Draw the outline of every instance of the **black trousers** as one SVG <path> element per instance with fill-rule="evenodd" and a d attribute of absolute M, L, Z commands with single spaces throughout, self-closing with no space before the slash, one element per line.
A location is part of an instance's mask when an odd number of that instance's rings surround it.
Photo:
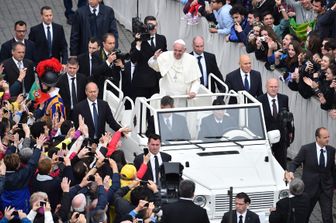
<path fill-rule="evenodd" d="M 323 223 L 333 223 L 332 209 L 333 199 L 333 193 L 332 189 L 330 192 L 323 191 L 321 187 L 320 187 L 318 191 L 315 194 L 311 195 L 310 204 L 310 208 L 307 221 L 306 220 L 307 223 L 309 222 L 309 218 L 317 202 L 319 202 L 319 203 L 321 210 L 322 217 Z M 311 192 L 307 191 L 308 194 L 311 194 Z"/>
<path fill-rule="evenodd" d="M 272 145 L 272 152 L 274 156 L 284 170 L 288 169 L 287 168 L 286 164 L 287 154 L 287 144 L 281 141 L 280 142 Z"/>

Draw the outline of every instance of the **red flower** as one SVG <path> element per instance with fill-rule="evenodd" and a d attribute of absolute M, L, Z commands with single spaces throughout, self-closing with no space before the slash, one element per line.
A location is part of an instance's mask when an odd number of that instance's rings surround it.
<path fill-rule="evenodd" d="M 62 69 L 62 64 L 55 58 L 50 58 L 52 59 L 47 59 L 40 62 L 38 64 L 36 68 L 36 73 L 37 73 L 39 78 L 40 78 L 44 75 L 46 71 L 52 71 L 56 73 L 59 73 Z"/>

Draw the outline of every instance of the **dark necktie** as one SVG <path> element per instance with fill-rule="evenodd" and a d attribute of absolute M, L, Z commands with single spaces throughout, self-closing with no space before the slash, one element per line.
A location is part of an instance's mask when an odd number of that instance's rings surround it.
<path fill-rule="evenodd" d="M 93 12 L 91 15 L 90 23 L 91 37 L 96 37 L 97 35 L 97 17 L 96 13 L 97 9 L 95 9 L 94 7 Z"/>
<path fill-rule="evenodd" d="M 249 86 L 248 75 L 249 74 L 245 73 L 244 86 L 245 90 L 248 91 L 249 91 L 250 87 Z"/>
<path fill-rule="evenodd" d="M 93 111 L 93 119 L 95 131 L 95 137 L 97 137 L 98 129 L 98 113 L 96 107 L 96 103 L 92 103 Z"/>
<path fill-rule="evenodd" d="M 154 37 L 150 37 L 150 41 L 151 47 L 154 51 L 155 50 Z"/>
<path fill-rule="evenodd" d="M 74 108 L 78 101 L 77 100 L 76 92 L 75 81 L 76 79 L 75 78 L 71 78 L 72 83 L 71 86 L 71 90 L 72 104 L 73 102 L 72 106 L 73 104 L 72 108 Z"/>
<path fill-rule="evenodd" d="M 321 168 L 325 168 L 325 163 L 324 150 L 322 149 L 320 149 L 319 165 Z"/>
<path fill-rule="evenodd" d="M 243 216 L 241 214 L 239 217 L 239 222 L 237 223 L 243 223 Z"/>
<path fill-rule="evenodd" d="M 275 101 L 276 103 L 276 99 L 272 99 L 272 114 L 273 118 L 276 118 L 277 116 L 277 107 Z"/>
<path fill-rule="evenodd" d="M 158 186 L 159 178 L 159 164 L 157 155 L 154 156 L 155 162 L 155 177 L 156 183 Z"/>
<path fill-rule="evenodd" d="M 206 86 L 206 82 L 204 80 L 203 68 L 201 62 L 202 56 L 198 56 L 197 58 L 198 60 L 198 64 L 202 75 L 201 80 L 201 84 Z"/>
<path fill-rule="evenodd" d="M 52 55 L 52 42 L 51 35 L 50 26 L 47 26 L 47 39 L 49 51 L 49 57 L 53 56 Z"/>

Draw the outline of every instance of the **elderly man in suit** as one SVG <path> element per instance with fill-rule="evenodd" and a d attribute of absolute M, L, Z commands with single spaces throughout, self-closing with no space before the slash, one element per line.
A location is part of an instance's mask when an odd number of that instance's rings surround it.
<path fill-rule="evenodd" d="M 29 39 L 35 43 L 36 55 L 36 61 L 38 62 L 42 60 L 54 57 L 60 61 L 65 66 L 67 62 L 68 56 L 68 46 L 66 40 L 64 31 L 63 26 L 53 22 L 53 17 L 52 8 L 48 6 L 43 6 L 40 11 L 42 23 L 39 24 L 31 28 L 29 35 Z"/>
<path fill-rule="evenodd" d="M 250 59 L 249 55 L 241 55 L 239 65 L 240 63 L 240 68 L 231 72 L 231 73 L 227 74 L 225 82 L 228 86 L 230 90 L 238 91 L 245 90 L 249 92 L 252 96 L 257 97 L 263 94 L 262 89 L 262 83 L 261 76 L 260 72 L 253 70 L 252 69 L 251 59 Z M 230 100 L 230 104 L 235 103 L 237 102 L 235 98 L 231 98 Z"/>
<path fill-rule="evenodd" d="M 103 40 L 103 36 L 107 33 L 111 33 L 114 35 L 116 43 L 116 49 L 118 46 L 118 32 L 115 18 L 113 9 L 105 5 L 99 3 L 99 0 L 89 0 L 87 5 L 83 6 L 78 9 L 73 17 L 72 21 L 72 25 L 70 39 L 70 55 L 76 56 L 83 53 L 87 52 L 87 45 L 91 37 L 97 38 L 100 42 Z"/>
<path fill-rule="evenodd" d="M 235 205 L 236 209 L 231 212 L 226 212 L 223 217 L 221 223 L 229 223 L 231 217 L 233 223 L 260 223 L 260 221 L 259 216 L 255 213 L 249 210 L 248 209 L 249 204 L 250 206 L 251 201 L 249 197 L 246 193 L 242 192 L 236 195 L 235 200 Z"/>
<path fill-rule="evenodd" d="M 308 212 L 310 207 L 310 202 L 309 197 L 304 191 L 304 184 L 301 179 L 295 178 L 290 182 L 289 186 L 290 196 L 282 199 L 278 201 L 275 208 L 270 209 L 271 212 L 269 218 L 269 223 L 305 223 L 307 219 Z"/>
<path fill-rule="evenodd" d="M 81 115 L 84 119 L 85 124 L 89 127 L 89 137 L 97 142 L 101 136 L 105 133 L 105 128 L 106 122 L 114 131 L 118 131 L 121 127 L 116 121 L 113 116 L 112 112 L 107 102 L 103 100 L 97 99 L 99 90 L 97 85 L 93 82 L 89 82 L 86 86 L 85 91 L 87 98 L 82 101 L 75 107 L 74 115 L 76 123 L 78 120 L 78 116 Z M 131 130 L 128 128 L 122 128 L 122 132 L 125 134 Z"/>
<path fill-rule="evenodd" d="M 282 113 L 289 110 L 288 101 L 288 96 L 278 93 L 279 89 L 279 84 L 277 78 L 272 78 L 266 81 L 266 89 L 267 93 L 262 95 L 257 98 L 262 103 L 263 107 L 264 115 L 266 126 L 267 131 L 275 130 L 277 129 L 280 131 L 281 135 L 280 141 L 277 143 L 272 145 L 272 151 L 274 156 L 282 167 L 283 169 L 287 169 L 286 166 L 287 152 L 287 148 L 289 144 L 289 137 L 290 133 L 292 136 L 293 129 L 290 123 L 284 123 L 284 120 L 282 120 Z"/>
<path fill-rule="evenodd" d="M 145 40 L 141 38 L 140 34 L 136 34 L 135 39 L 132 43 L 130 53 L 132 61 L 138 65 L 134 72 L 133 82 L 134 90 L 134 99 L 137 97 L 143 97 L 150 98 L 154 94 L 159 92 L 159 85 L 160 73 L 157 72 L 150 68 L 147 62 L 154 54 L 156 50 L 167 51 L 167 44 L 165 36 L 158 34 L 157 33 L 158 22 L 154 16 L 146 16 L 144 20 L 144 24 L 148 27 L 150 27 L 149 34 L 149 39 Z"/>
<path fill-rule="evenodd" d="M 333 221 L 332 211 L 333 197 L 335 182 L 335 148 L 328 145 L 329 141 L 329 133 L 327 129 L 323 127 L 321 127 L 315 130 L 315 142 L 309 144 L 303 145 L 296 156 L 288 166 L 288 172 L 284 173 L 288 182 L 294 179 L 294 172 L 298 167 L 303 165 L 302 179 L 305 185 L 305 191 L 309 195 L 310 201 L 310 210 L 308 211 L 307 222 L 318 200 L 321 208 L 322 219 L 324 223 L 332 223 Z"/>
<path fill-rule="evenodd" d="M 76 105 L 80 102 L 86 98 L 85 91 L 85 87 L 87 83 L 87 77 L 82 74 L 78 73 L 79 68 L 78 61 L 76 57 L 69 57 L 68 62 L 66 68 L 67 72 L 61 76 L 56 85 L 59 89 L 59 93 L 63 100 L 64 105 L 66 109 L 66 116 L 69 119 L 74 120 L 73 111 Z"/>
<path fill-rule="evenodd" d="M 168 153 L 160 152 L 161 141 L 161 137 L 159 135 L 155 134 L 151 134 L 148 138 L 148 154 L 143 153 L 135 157 L 134 162 L 135 167 L 136 167 L 138 171 L 140 167 L 145 161 L 145 155 L 149 156 L 149 160 L 147 164 L 147 169 L 144 176 L 143 176 L 142 180 L 151 180 L 155 182 L 157 184 L 159 184 L 160 176 L 159 174 L 160 170 L 160 166 L 164 163 L 162 162 L 167 162 L 171 161 L 171 157 Z"/>
<path fill-rule="evenodd" d="M 194 196 L 195 188 L 196 187 L 194 182 L 190 180 L 182 180 L 179 185 L 179 200 L 176 202 L 164 205 L 162 208 L 162 222 L 167 223 L 174 223 L 178 222 L 189 223 L 209 223 L 209 219 L 207 213 L 205 209 L 195 204 L 192 200 Z"/>
<path fill-rule="evenodd" d="M 24 44 L 20 42 L 14 42 L 12 46 L 12 57 L 4 61 L 3 66 L 4 69 L 3 72 L 5 75 L 4 79 L 8 82 L 10 89 L 10 96 L 17 96 L 21 93 L 28 93 L 35 79 L 34 72 L 34 66 L 32 61 L 28 59 L 24 59 L 25 51 L 26 48 Z"/>
<path fill-rule="evenodd" d="M 20 42 L 24 44 L 26 49 L 24 58 L 36 62 L 35 59 L 35 44 L 31 41 L 25 38 L 27 31 L 27 26 L 25 22 L 21 20 L 20 20 L 16 22 L 15 21 L 14 30 L 15 36 L 11 39 L 1 45 L 0 56 L 0 62 L 10 58 L 12 55 L 12 44 L 16 42 Z"/>
<path fill-rule="evenodd" d="M 201 36 L 195 36 L 193 39 L 193 45 L 192 43 L 193 50 L 190 54 L 194 55 L 198 62 L 198 65 L 200 69 L 202 76 L 200 79 L 202 85 L 206 86 L 204 87 L 209 87 L 208 84 L 209 74 L 211 73 L 213 74 L 222 81 L 224 82 L 223 77 L 219 69 L 216 61 L 216 57 L 214 54 L 204 51 L 204 38 Z M 215 83 L 217 87 L 217 88 L 220 92 L 224 92 L 225 90 L 223 86 L 213 79 L 212 78 L 211 84 L 211 88 L 212 92 L 216 92 Z"/>

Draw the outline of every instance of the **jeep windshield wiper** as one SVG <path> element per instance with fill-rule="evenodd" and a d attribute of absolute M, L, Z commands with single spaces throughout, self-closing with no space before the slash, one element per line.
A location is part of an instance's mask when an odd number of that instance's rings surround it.
<path fill-rule="evenodd" d="M 163 140 L 166 142 L 178 142 L 185 141 L 193 145 L 194 145 L 204 151 L 205 151 L 205 147 L 203 147 L 198 144 L 193 142 L 188 139 L 172 139 L 168 140 Z"/>
<path fill-rule="evenodd" d="M 228 141 L 233 143 L 242 148 L 244 148 L 244 145 L 243 145 L 239 143 L 235 140 L 229 139 L 228 137 L 222 136 L 207 136 L 203 138 L 210 139 L 226 139 Z"/>

